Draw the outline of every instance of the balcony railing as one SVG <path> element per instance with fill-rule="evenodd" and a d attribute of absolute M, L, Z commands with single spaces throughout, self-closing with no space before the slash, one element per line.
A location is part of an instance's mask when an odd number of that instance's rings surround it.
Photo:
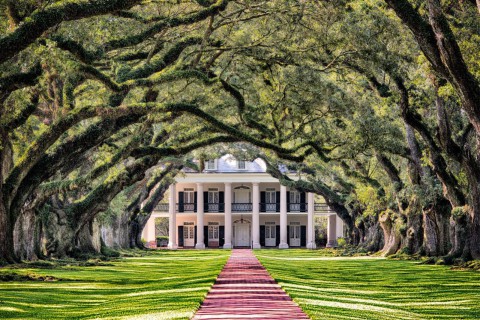
<path fill-rule="evenodd" d="M 260 212 L 280 212 L 280 203 L 260 203 Z"/>
<path fill-rule="evenodd" d="M 314 206 L 314 211 L 317 212 L 330 212 L 331 210 L 327 204 L 323 203 L 315 203 Z"/>
<path fill-rule="evenodd" d="M 251 212 L 253 207 L 252 203 L 232 203 L 232 212 Z"/>
<path fill-rule="evenodd" d="M 307 210 L 307 203 L 290 203 L 288 204 L 287 205 L 287 211 L 292 212 L 306 212 Z"/>
<path fill-rule="evenodd" d="M 225 207 L 225 203 L 204 203 L 204 212 L 224 212 Z M 180 204 L 176 203 L 176 212 L 197 212 L 197 203 L 186 203 Z M 252 203 L 232 203 L 232 212 L 251 212 L 253 207 Z M 307 212 L 308 207 L 307 203 L 289 203 L 287 206 L 287 212 Z M 260 212 L 280 212 L 280 203 L 260 203 Z M 314 203 L 314 212 L 330 212 L 332 211 L 327 204 L 323 203 Z M 169 212 L 169 203 L 160 203 L 156 206 L 155 210 L 161 212 Z"/>
<path fill-rule="evenodd" d="M 158 203 L 156 207 L 155 206 L 155 211 L 164 212 L 168 212 L 169 210 L 169 204 L 167 203 Z"/>
<path fill-rule="evenodd" d="M 204 212 L 224 212 L 224 203 L 205 203 L 204 206 Z"/>

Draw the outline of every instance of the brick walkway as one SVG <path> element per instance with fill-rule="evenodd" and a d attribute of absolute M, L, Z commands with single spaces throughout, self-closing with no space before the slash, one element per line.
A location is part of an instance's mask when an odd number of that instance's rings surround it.
<path fill-rule="evenodd" d="M 207 296 L 202 305 L 193 318 L 193 320 L 205 319 L 220 319 L 224 320 L 231 319 L 309 319 L 296 303 L 285 293 L 269 274 L 254 255 L 250 249 L 234 249 L 228 261 Z"/>

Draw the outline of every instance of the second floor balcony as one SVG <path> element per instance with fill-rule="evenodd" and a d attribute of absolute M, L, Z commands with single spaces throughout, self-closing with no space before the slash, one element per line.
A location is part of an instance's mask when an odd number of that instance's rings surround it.
<path fill-rule="evenodd" d="M 231 213 L 245 213 L 253 211 L 253 203 L 231 203 Z M 225 212 L 225 203 L 204 203 L 204 212 L 209 213 L 221 213 Z M 280 203 L 259 203 L 259 211 L 269 213 L 280 213 Z M 197 203 L 176 203 L 176 212 L 179 213 L 197 212 Z M 293 212 L 306 213 L 308 209 L 308 203 L 287 203 L 287 212 Z M 324 203 L 314 203 L 314 212 L 331 212 L 330 208 Z M 155 210 L 161 212 L 169 212 L 169 203 L 161 203 L 156 206 Z"/>

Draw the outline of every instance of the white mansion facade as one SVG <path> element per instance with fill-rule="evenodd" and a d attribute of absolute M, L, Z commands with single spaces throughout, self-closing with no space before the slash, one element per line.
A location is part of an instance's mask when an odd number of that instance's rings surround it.
<path fill-rule="evenodd" d="M 260 158 L 252 162 L 237 160 L 232 156 L 226 155 L 218 159 L 206 161 L 204 172 L 194 172 L 186 171 L 176 176 L 176 182 L 169 187 L 168 203 L 160 203 L 152 214 L 143 231 L 143 238 L 155 247 L 155 218 L 162 217 L 169 217 L 169 237 L 168 248 L 175 249 L 179 247 L 203 249 L 207 247 L 216 248 L 251 247 L 251 248 L 274 247 L 282 248 L 297 247 L 315 248 L 314 215 L 328 216 L 327 239 L 327 247 L 336 246 L 336 239 L 343 236 L 343 221 L 318 197 L 319 202 L 314 201 L 318 198 L 313 193 L 306 193 L 288 189 L 267 173 L 265 163 Z"/>

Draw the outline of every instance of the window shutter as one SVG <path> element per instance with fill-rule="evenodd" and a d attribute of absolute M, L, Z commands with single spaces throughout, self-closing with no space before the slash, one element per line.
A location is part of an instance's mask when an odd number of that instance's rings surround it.
<path fill-rule="evenodd" d="M 179 207 L 178 211 L 180 212 L 184 212 L 184 192 L 178 192 L 178 199 Z"/>
<path fill-rule="evenodd" d="M 197 212 L 197 206 L 198 194 L 195 190 L 194 195 L 194 212 Z"/>
<path fill-rule="evenodd" d="M 204 191 L 203 193 L 204 201 L 204 212 L 208 212 L 208 191 Z"/>
<path fill-rule="evenodd" d="M 287 226 L 287 243 L 290 247 L 290 226 Z"/>
<path fill-rule="evenodd" d="M 225 198 L 224 194 L 225 194 L 223 191 L 219 191 L 219 212 L 224 212 L 224 206 Z"/>
<path fill-rule="evenodd" d="M 276 212 L 280 212 L 280 191 L 277 191 L 276 194 Z"/>
<path fill-rule="evenodd" d="M 302 247 L 306 247 L 306 227 L 307 226 L 303 225 L 301 227 L 301 245 Z"/>
<path fill-rule="evenodd" d="M 262 191 L 260 193 L 260 212 L 266 212 L 266 204 L 265 206 L 266 200 L 266 192 Z"/>
<path fill-rule="evenodd" d="M 225 227 L 223 226 L 219 226 L 219 246 L 222 247 L 223 247 L 223 246 L 225 242 L 225 238 L 224 240 L 225 234 Z"/>
<path fill-rule="evenodd" d="M 306 194 L 305 192 L 301 192 L 300 195 L 300 211 L 302 212 L 306 212 Z"/>
<path fill-rule="evenodd" d="M 290 212 L 290 192 L 288 191 L 286 192 L 287 200 L 287 212 Z"/>
<path fill-rule="evenodd" d="M 265 225 L 261 225 L 260 228 L 260 244 L 261 246 L 265 246 Z"/>
<path fill-rule="evenodd" d="M 276 227 L 276 246 L 278 247 L 280 243 L 280 226 L 278 225 L 274 226 Z"/>
<path fill-rule="evenodd" d="M 205 247 L 208 247 L 208 226 L 204 226 L 204 241 Z"/>
<path fill-rule="evenodd" d="M 178 226 L 178 235 L 177 233 L 178 239 L 178 246 L 184 247 L 182 246 L 184 246 L 183 229 L 185 227 L 181 226 Z"/>
<path fill-rule="evenodd" d="M 197 227 L 195 224 L 194 229 L 194 242 L 196 246 L 197 243 Z"/>

